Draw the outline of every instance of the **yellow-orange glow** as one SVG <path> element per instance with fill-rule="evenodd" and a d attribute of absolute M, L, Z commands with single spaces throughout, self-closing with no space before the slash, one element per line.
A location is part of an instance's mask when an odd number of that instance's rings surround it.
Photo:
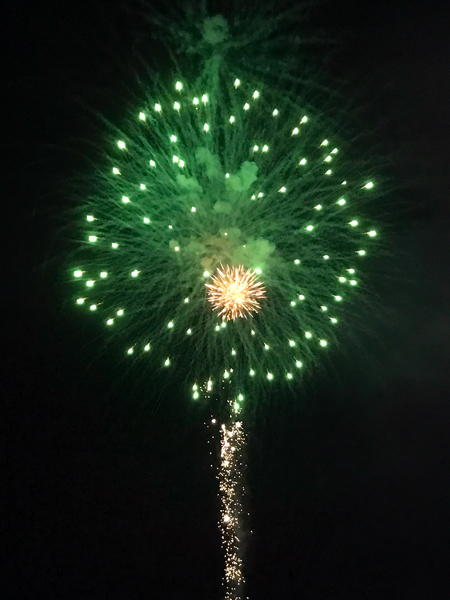
<path fill-rule="evenodd" d="M 242 265 L 235 267 L 227 265 L 224 267 L 221 265 L 213 276 L 211 284 L 205 284 L 208 290 L 208 298 L 214 309 L 219 310 L 219 315 L 224 320 L 234 320 L 239 317 L 244 318 L 259 311 L 261 306 L 258 300 L 265 297 L 265 289 L 252 270 L 248 270 Z"/>

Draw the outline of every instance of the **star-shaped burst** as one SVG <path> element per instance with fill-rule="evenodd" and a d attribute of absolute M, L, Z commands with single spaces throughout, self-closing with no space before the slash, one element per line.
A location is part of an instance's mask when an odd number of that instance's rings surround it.
<path fill-rule="evenodd" d="M 265 297 L 265 289 L 262 283 L 258 279 L 254 271 L 245 269 L 241 264 L 237 267 L 227 265 L 224 267 L 221 265 L 213 276 L 211 284 L 205 284 L 208 290 L 208 298 L 214 309 L 219 310 L 219 315 L 224 320 L 234 320 L 239 317 L 245 318 L 259 311 L 261 306 L 258 300 Z"/>

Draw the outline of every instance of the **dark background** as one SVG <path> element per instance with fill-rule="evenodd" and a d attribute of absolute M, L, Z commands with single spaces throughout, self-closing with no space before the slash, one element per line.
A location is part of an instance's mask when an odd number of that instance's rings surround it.
<path fill-rule="evenodd" d="M 2 509 L 0 597 L 11 599 L 220 599 L 222 574 L 215 473 L 210 464 L 206 412 L 190 405 L 180 381 L 162 382 L 154 372 L 120 362 L 115 347 L 104 350 L 101 327 L 79 316 L 67 299 L 71 292 L 65 278 L 67 239 L 57 233 L 71 204 L 63 183 L 86 164 L 75 150 L 81 137 L 101 146 L 101 133 L 91 132 L 80 103 L 102 111 L 110 118 L 122 118 L 128 102 L 117 83 L 132 58 L 133 30 L 142 26 L 134 16 L 123 17 L 123 3 L 13 2 L 2 20 L 5 67 L 2 179 L 2 257 L 1 288 L 4 348 L 0 365 L 0 392 L 2 411 L 1 487 L 5 494 Z M 390 235 L 391 263 L 380 261 L 373 269 L 397 274 L 391 278 L 375 277 L 381 298 L 368 333 L 350 332 L 330 367 L 318 368 L 304 388 L 269 400 L 250 434 L 247 477 L 250 513 L 247 564 L 249 598 L 366 599 L 445 599 L 450 597 L 450 443 L 450 349 L 450 243 L 449 160 L 450 146 L 450 5 L 442 1 L 333 1 L 314 11 L 311 27 L 323 27 L 340 42 L 327 68 L 338 77 L 362 82 L 356 93 L 366 98 L 366 114 L 394 158 L 391 170 L 397 180 Z"/>

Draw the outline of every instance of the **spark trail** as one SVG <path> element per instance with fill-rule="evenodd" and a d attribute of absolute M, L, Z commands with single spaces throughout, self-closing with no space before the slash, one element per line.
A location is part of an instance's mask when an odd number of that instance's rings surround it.
<path fill-rule="evenodd" d="M 225 567 L 224 576 L 226 591 L 224 600 L 242 600 L 244 583 L 243 568 L 243 549 L 242 545 L 244 485 L 243 480 L 243 451 L 245 444 L 245 434 L 242 421 L 235 414 L 227 424 L 221 424 L 221 446 L 220 455 L 219 486 L 221 503 L 220 526 L 225 558 Z"/>

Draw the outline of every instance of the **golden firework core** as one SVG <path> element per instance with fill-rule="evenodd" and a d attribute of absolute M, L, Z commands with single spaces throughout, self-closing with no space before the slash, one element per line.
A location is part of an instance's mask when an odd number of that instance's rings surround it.
<path fill-rule="evenodd" d="M 265 289 L 262 283 L 258 279 L 254 271 L 246 269 L 243 265 L 236 267 L 228 265 L 224 267 L 221 265 L 212 277 L 212 283 L 205 284 L 208 292 L 208 299 L 215 310 L 219 310 L 219 315 L 224 320 L 234 320 L 239 317 L 244 318 L 259 311 L 261 306 L 258 300 L 265 297 Z"/>

